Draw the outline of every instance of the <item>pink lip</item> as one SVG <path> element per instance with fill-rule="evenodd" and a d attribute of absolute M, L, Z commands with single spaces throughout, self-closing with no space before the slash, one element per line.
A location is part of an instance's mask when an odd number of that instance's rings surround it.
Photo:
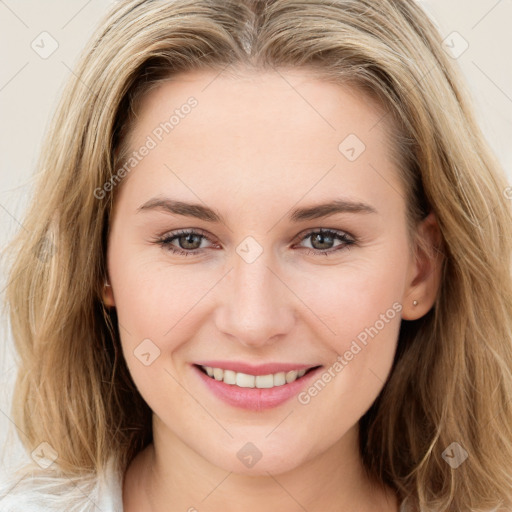
<path fill-rule="evenodd" d="M 295 363 L 270 363 L 255 365 L 251 365 L 247 363 L 234 361 L 215 361 L 211 360 L 209 361 L 199 361 L 194 364 L 202 366 L 209 366 L 215 368 L 220 368 L 250 375 L 265 375 L 294 370 L 308 369 L 320 365 L 315 364 L 311 365 Z"/>
<path fill-rule="evenodd" d="M 244 388 L 218 381 L 208 376 L 200 369 L 196 366 L 192 364 L 192 369 L 199 377 L 214 395 L 229 405 L 240 408 L 253 411 L 260 411 L 276 407 L 280 405 L 299 393 L 323 367 L 318 367 L 291 383 L 271 388 Z M 216 363 L 217 367 L 229 369 L 217 362 Z M 260 374 L 278 373 L 274 371 L 269 372 L 265 373 Z M 298 369 L 295 365 L 292 369 Z M 281 368 L 285 365 L 278 365 Z"/>

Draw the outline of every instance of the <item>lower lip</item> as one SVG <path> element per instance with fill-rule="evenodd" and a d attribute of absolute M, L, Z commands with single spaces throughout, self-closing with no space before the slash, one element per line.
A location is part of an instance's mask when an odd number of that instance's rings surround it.
<path fill-rule="evenodd" d="M 218 381 L 210 377 L 197 367 L 193 365 L 192 367 L 213 394 L 229 405 L 248 410 L 259 411 L 276 407 L 280 405 L 299 393 L 316 374 L 322 367 L 316 368 L 293 382 L 271 388 L 245 388 L 234 385 L 227 384 L 222 381 Z"/>

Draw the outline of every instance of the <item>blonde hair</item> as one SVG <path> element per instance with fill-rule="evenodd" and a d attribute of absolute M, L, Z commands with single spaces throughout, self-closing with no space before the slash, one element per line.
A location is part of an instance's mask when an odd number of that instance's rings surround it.
<path fill-rule="evenodd" d="M 379 397 L 360 421 L 360 450 L 368 475 L 391 486 L 402 497 L 423 510 L 485 510 L 501 504 L 512 506 L 512 227 L 505 175 L 477 125 L 460 72 L 442 48 L 441 38 L 424 11 L 412 0 L 146 0 L 124 0 L 116 3 L 90 42 L 64 92 L 41 155 L 37 189 L 21 230 L 8 249 L 12 258 L 6 297 L 19 365 L 12 409 L 13 419 L 25 435 L 21 439 L 29 452 L 44 440 L 56 450 L 60 469 L 70 475 L 102 470 L 112 456 L 123 469 L 151 439 L 151 411 L 137 391 L 122 356 L 115 310 L 106 311 L 101 300 L 106 273 L 105 253 L 113 193 L 98 200 L 94 192 L 115 176 L 138 101 L 149 88 L 179 71 L 201 69 L 222 70 L 231 65 L 263 70 L 291 68 L 314 69 L 320 78 L 353 87 L 375 98 L 384 108 L 400 163 L 399 168 L 407 194 L 409 221 L 413 227 L 431 210 L 436 214 L 442 237 L 442 282 L 433 308 L 419 321 L 402 321 L 393 369 Z M 468 459 L 455 470 L 443 459 L 443 452 L 455 441 L 468 452 Z"/>

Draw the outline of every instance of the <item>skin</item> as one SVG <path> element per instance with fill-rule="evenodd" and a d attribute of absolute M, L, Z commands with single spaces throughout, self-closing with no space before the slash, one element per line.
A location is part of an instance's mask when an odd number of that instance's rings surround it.
<path fill-rule="evenodd" d="M 401 319 L 418 319 L 431 309 L 439 284 L 440 266 L 436 258 L 409 246 L 403 188 L 390 155 L 389 128 L 378 105 L 355 90 L 321 81 L 304 70 L 257 73 L 245 69 L 235 74 L 200 71 L 183 73 L 146 94 L 128 141 L 130 152 L 140 148 L 155 128 L 193 95 L 199 104 L 137 164 L 120 186 L 112 215 L 107 258 L 110 287 L 105 289 L 105 304 L 117 308 L 124 356 L 137 388 L 153 411 L 154 442 L 137 456 L 127 470 L 122 488 L 125 512 L 272 510 L 303 511 L 397 511 L 399 504 L 392 490 L 366 478 L 358 450 L 358 421 L 379 395 L 392 366 Z M 330 367 L 366 327 L 373 326 L 395 303 L 403 307 L 321 392 L 304 406 L 295 397 L 272 409 L 256 412 L 228 406 L 209 391 L 189 366 L 196 361 L 209 359 L 260 362 L 289 362 Z M 346 212 L 296 223 L 287 218 L 291 210 L 341 198 L 370 204 L 377 213 Z M 225 224 L 172 214 L 161 209 L 137 211 L 149 199 L 165 196 L 214 208 L 225 220 Z M 178 229 L 199 229 L 211 239 L 173 240 L 172 246 L 197 253 L 177 256 L 154 240 Z M 337 148 L 348 134 L 356 134 L 367 148 L 355 161 L 349 161 Z M 250 235 L 264 250 L 254 262 L 248 264 L 235 250 Z M 159 348 L 161 354 L 147 367 L 133 353 L 145 338 Z M 254 444 L 263 456 L 251 469 L 242 464 L 236 454 L 248 441 Z M 432 214 L 418 226 L 418 235 L 432 245 L 440 236 L 435 218 Z M 357 240 L 349 247 L 335 237 L 323 242 L 310 233 L 321 228 L 345 232 Z"/>

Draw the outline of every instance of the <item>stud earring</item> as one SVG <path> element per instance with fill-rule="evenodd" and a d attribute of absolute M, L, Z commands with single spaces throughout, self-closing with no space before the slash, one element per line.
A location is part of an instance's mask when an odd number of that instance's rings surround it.
<path fill-rule="evenodd" d="M 414 300 L 413 303 L 414 306 L 417 306 L 418 305 L 418 301 L 416 300 Z"/>

